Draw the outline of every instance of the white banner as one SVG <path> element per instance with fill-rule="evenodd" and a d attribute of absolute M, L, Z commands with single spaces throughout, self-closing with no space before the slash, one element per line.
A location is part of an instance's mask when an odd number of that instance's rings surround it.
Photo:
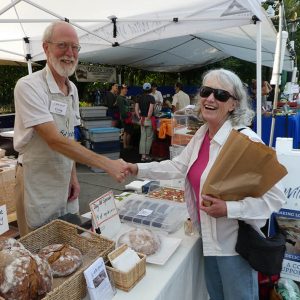
<path fill-rule="evenodd" d="M 288 169 L 288 173 L 282 180 L 282 182 L 287 201 L 282 208 L 276 215 L 277 222 L 281 228 L 285 231 L 287 236 L 286 251 L 280 276 L 284 278 L 289 278 L 296 281 L 300 281 L 300 209 L 299 205 L 300 193 L 299 170 L 300 158 L 300 149 L 292 149 L 293 141 L 291 138 L 277 138 L 276 143 L 276 149 L 278 160 Z"/>
<path fill-rule="evenodd" d="M 104 82 L 102 83 L 109 82 L 116 82 L 116 69 L 112 67 L 103 67 L 95 65 L 78 65 L 75 74 L 77 81 L 82 82 Z"/>

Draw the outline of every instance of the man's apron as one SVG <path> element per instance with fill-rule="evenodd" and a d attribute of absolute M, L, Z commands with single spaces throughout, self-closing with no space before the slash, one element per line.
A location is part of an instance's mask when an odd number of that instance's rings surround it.
<path fill-rule="evenodd" d="M 74 161 L 57 152 L 50 149 L 46 142 L 35 133 L 25 149 L 23 156 L 24 194 L 25 213 L 27 224 L 32 228 L 36 228 L 66 213 L 67 211 L 67 203 L 71 173 Z M 49 89 L 48 94 L 50 101 L 49 109 L 53 117 L 56 126 L 62 135 L 74 139 L 74 123 L 75 115 L 73 107 L 73 101 L 72 96 L 65 96 L 61 94 L 51 94 Z M 53 108 L 53 103 L 64 106 L 66 110 L 64 115 L 52 112 L 54 108 L 50 109 L 52 103 Z"/>

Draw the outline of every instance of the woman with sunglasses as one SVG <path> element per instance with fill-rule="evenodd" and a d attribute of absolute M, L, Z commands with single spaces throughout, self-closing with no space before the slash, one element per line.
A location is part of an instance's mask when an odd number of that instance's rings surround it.
<path fill-rule="evenodd" d="M 170 160 L 145 164 L 130 164 L 131 173 L 141 178 L 158 179 L 168 179 L 185 178 L 185 199 L 190 217 L 193 223 L 199 230 L 202 239 L 204 260 L 199 263 L 204 266 L 206 285 L 211 300 L 258 300 L 258 285 L 257 272 L 235 251 L 238 229 L 238 219 L 244 220 L 258 230 L 264 226 L 271 213 L 280 209 L 285 198 L 279 183 L 274 186 L 260 198 L 253 199 L 248 197 L 238 201 L 225 201 L 201 193 L 202 187 L 210 170 L 222 147 L 225 143 L 232 129 L 243 129 L 241 132 L 256 141 L 261 142 L 260 138 L 248 127 L 251 123 L 254 113 L 249 107 L 246 92 L 241 81 L 237 75 L 230 71 L 224 69 L 210 70 L 204 75 L 203 84 L 200 90 L 200 108 L 202 117 L 206 122 L 196 133 L 180 155 Z M 208 200 L 211 204 L 208 208 L 202 204 Z"/>

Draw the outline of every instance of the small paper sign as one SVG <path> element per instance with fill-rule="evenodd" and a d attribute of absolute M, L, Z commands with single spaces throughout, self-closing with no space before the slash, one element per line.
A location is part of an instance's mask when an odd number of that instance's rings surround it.
<path fill-rule="evenodd" d="M 89 267 L 84 271 L 84 274 L 86 281 L 89 294 L 91 300 L 103 299 L 107 300 L 112 299 L 114 295 L 114 291 L 113 290 L 107 274 L 104 262 L 102 257 L 100 257 Z"/>
<path fill-rule="evenodd" d="M 147 209 L 141 209 L 143 210 L 139 211 L 137 215 L 142 216 L 148 216 L 152 214 L 153 212 L 153 210 Z"/>
<path fill-rule="evenodd" d="M 121 224 L 112 191 L 110 191 L 96 199 L 89 204 L 92 215 L 93 222 L 96 228 L 100 228 L 101 234 L 109 238 L 111 238 L 120 230 Z"/>
<path fill-rule="evenodd" d="M 8 219 L 7 214 L 6 205 L 2 205 L 1 207 L 0 205 L 0 235 L 4 233 L 9 230 Z"/>

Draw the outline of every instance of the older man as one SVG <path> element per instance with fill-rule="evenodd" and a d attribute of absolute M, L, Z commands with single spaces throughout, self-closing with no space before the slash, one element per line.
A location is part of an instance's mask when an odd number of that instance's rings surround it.
<path fill-rule="evenodd" d="M 172 110 L 175 111 L 181 110 L 185 108 L 186 106 L 190 105 L 190 100 L 189 95 L 182 91 L 183 85 L 179 82 L 178 81 L 175 85 L 175 94 L 173 97 L 172 106 Z"/>
<path fill-rule="evenodd" d="M 43 38 L 43 48 L 47 58 L 47 64 L 44 69 L 22 78 L 17 82 L 14 93 L 16 113 L 15 126 L 14 147 L 19 153 L 18 164 L 16 176 L 17 185 L 16 189 L 17 207 L 17 216 L 20 234 L 23 235 L 55 218 L 68 212 L 67 204 L 77 199 L 80 189 L 74 161 L 91 166 L 103 169 L 119 182 L 123 181 L 127 173 L 127 164 L 121 160 L 111 160 L 87 149 L 74 141 L 74 126 L 80 124 L 78 92 L 76 86 L 67 78 L 74 73 L 78 60 L 78 55 L 80 48 L 78 37 L 74 28 L 66 22 L 58 21 L 51 24 L 46 28 Z"/>

